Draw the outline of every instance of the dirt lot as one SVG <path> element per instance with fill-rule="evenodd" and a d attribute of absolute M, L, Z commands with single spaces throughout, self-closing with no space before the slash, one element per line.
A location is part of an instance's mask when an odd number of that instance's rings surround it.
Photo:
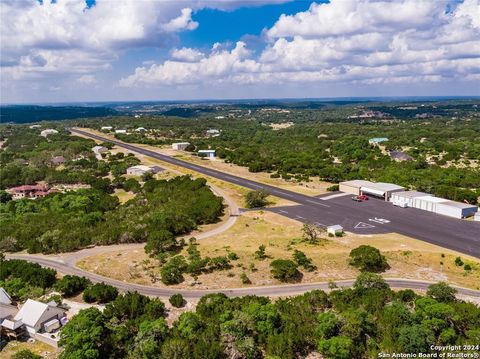
<path fill-rule="evenodd" d="M 241 216 L 233 227 L 218 235 L 200 240 L 199 249 L 203 257 L 224 255 L 230 251 L 236 253 L 240 259 L 232 262 L 233 266 L 230 270 L 201 275 L 196 283 L 186 274 L 184 282 L 171 288 L 183 288 L 194 287 L 198 289 L 215 289 L 244 286 L 240 278 L 241 273 L 245 272 L 254 286 L 279 284 L 270 275 L 269 263 L 275 258 L 291 258 L 294 249 L 301 250 L 311 257 L 318 270 L 311 272 L 304 272 L 302 282 L 314 282 L 354 278 L 359 272 L 348 265 L 348 255 L 350 250 L 362 244 L 368 244 L 379 248 L 385 255 L 391 267 L 384 275 L 388 277 L 398 277 L 423 280 L 446 280 L 456 285 L 478 289 L 480 281 L 480 264 L 477 260 L 460 255 L 465 262 L 472 264 L 473 270 L 468 273 L 454 264 L 455 257 L 459 255 L 455 252 L 396 234 L 364 236 L 349 234 L 341 238 L 328 238 L 315 245 L 307 244 L 301 241 L 301 223 L 273 213 L 260 211 L 247 213 Z M 79 267 L 99 274 L 140 284 L 162 286 L 159 280 L 159 269 L 155 260 L 151 259 L 141 250 L 124 250 L 86 258 L 79 263 Z M 254 253 L 262 243 L 266 246 L 266 254 L 270 257 L 264 260 L 255 260 Z M 256 270 L 252 271 L 252 263 Z"/>

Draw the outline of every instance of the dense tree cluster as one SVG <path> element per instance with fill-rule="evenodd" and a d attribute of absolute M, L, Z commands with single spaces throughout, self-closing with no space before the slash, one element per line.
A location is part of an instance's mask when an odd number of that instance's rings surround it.
<path fill-rule="evenodd" d="M 476 305 L 458 300 L 449 296 L 420 296 L 409 290 L 393 292 L 380 276 L 370 273 L 362 273 L 351 289 L 334 289 L 330 294 L 317 290 L 298 296 L 272 301 L 264 297 L 249 296 L 229 298 L 222 294 L 208 294 L 199 301 L 195 312 L 185 312 L 169 328 L 164 318 L 164 308 L 160 301 L 132 293 L 120 296 L 108 306 L 103 313 L 94 308 L 82 311 L 67 324 L 62 333 L 62 344 L 65 348 L 61 359 L 76 358 L 80 355 L 93 358 L 190 358 L 194 359 L 217 358 L 302 358 L 315 351 L 320 352 L 325 358 L 356 359 L 377 357 L 379 352 L 392 353 L 432 353 L 431 345 L 478 344 L 480 321 L 480 308 Z M 440 292 L 449 293 L 448 286 L 441 285 Z M 437 295 L 440 288 L 432 288 Z"/>
<path fill-rule="evenodd" d="M 118 198 L 96 189 L 86 189 L 65 193 L 56 193 L 34 201 L 26 199 L 0 204 L 0 225 L 2 229 L 0 236 L 0 249 L 12 251 L 26 249 L 32 253 L 38 252 L 51 253 L 70 251 L 92 244 L 107 244 L 133 242 L 147 242 L 146 249 L 149 253 L 156 254 L 177 250 L 180 246 L 175 236 L 186 234 L 202 224 L 215 222 L 223 212 L 222 199 L 215 196 L 207 186 L 205 180 L 201 179 L 194 180 L 186 176 L 164 181 L 148 180 L 134 199 L 123 205 L 119 204 Z"/>

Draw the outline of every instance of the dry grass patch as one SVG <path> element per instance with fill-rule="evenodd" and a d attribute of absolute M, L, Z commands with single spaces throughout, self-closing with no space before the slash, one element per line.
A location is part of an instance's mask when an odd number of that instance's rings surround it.
<path fill-rule="evenodd" d="M 34 353 L 41 356 L 46 359 L 55 359 L 59 357 L 60 351 L 52 347 L 37 340 L 33 343 L 17 341 L 12 341 L 8 342 L 6 346 L 0 351 L 0 357 L 4 359 L 9 359 L 13 357 L 13 355 L 22 350 L 28 349 Z"/>
<path fill-rule="evenodd" d="M 477 289 L 480 282 L 480 264 L 478 260 L 426 243 L 396 234 L 389 234 L 365 236 L 350 234 L 340 238 L 328 238 L 313 246 L 301 241 L 301 223 L 273 213 L 260 211 L 252 211 L 242 215 L 232 228 L 218 235 L 200 240 L 198 248 L 202 256 L 222 256 L 234 251 L 240 259 L 231 262 L 233 267 L 229 270 L 215 272 L 201 275 L 196 283 L 189 275 L 185 275 L 185 282 L 170 288 L 220 289 L 245 286 L 240 277 L 244 272 L 250 280 L 252 286 L 273 285 L 280 283 L 270 277 L 270 261 L 279 258 L 291 258 L 295 249 L 302 251 L 311 258 L 317 269 L 312 272 L 304 272 L 302 282 L 315 282 L 356 278 L 359 272 L 348 264 L 348 257 L 351 250 L 363 244 L 371 245 L 381 250 L 386 257 L 391 267 L 383 276 L 435 281 L 444 280 L 456 285 Z M 155 260 L 149 259 L 142 249 L 113 252 L 86 258 L 78 265 L 83 268 L 107 276 L 140 284 L 163 286 L 159 279 L 159 269 Z M 459 255 L 474 268 L 468 273 L 461 267 L 455 266 L 454 259 Z M 265 245 L 268 258 L 263 260 L 255 259 L 254 253 L 260 245 Z"/>

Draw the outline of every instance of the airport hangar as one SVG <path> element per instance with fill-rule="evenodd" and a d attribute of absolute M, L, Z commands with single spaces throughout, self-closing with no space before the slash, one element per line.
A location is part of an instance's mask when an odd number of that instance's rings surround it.
<path fill-rule="evenodd" d="M 349 181 L 339 182 L 339 190 L 342 192 L 349 193 L 355 195 L 363 195 L 363 194 L 382 198 L 386 201 L 388 201 L 393 193 L 398 192 L 405 191 L 405 188 L 401 186 L 395 184 L 379 182 L 374 182 L 363 180 L 353 180 Z"/>

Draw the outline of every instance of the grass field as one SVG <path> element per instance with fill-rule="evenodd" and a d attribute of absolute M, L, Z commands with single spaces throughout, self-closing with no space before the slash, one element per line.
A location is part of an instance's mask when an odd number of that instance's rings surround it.
<path fill-rule="evenodd" d="M 48 345 L 38 341 L 32 343 L 16 341 L 10 341 L 0 352 L 0 357 L 3 359 L 9 359 L 13 357 L 13 355 L 22 350 L 28 349 L 29 350 L 45 359 L 55 359 L 59 357 L 60 351 Z"/>
<path fill-rule="evenodd" d="M 240 259 L 232 262 L 233 269 L 201 275 L 196 283 L 187 275 L 184 282 L 171 288 L 187 288 L 193 286 L 198 289 L 215 289 L 244 286 L 240 278 L 241 273 L 246 273 L 254 286 L 280 284 L 270 277 L 270 261 L 279 258 L 291 258 L 294 249 L 301 250 L 311 257 L 318 270 L 311 272 L 303 272 L 302 282 L 314 282 L 355 278 L 359 272 L 347 264 L 350 250 L 362 244 L 368 244 L 380 249 L 385 255 L 391 267 L 383 276 L 436 281 L 445 280 L 456 285 L 478 289 L 480 285 L 480 263 L 475 259 L 460 255 L 464 262 L 472 265 L 473 271 L 467 272 L 461 267 L 455 266 L 454 261 L 459 254 L 436 246 L 396 234 L 363 236 L 350 234 L 340 238 L 328 238 L 315 245 L 307 244 L 301 241 L 301 223 L 276 214 L 258 211 L 246 213 L 240 217 L 235 225 L 221 234 L 199 241 L 199 249 L 203 256 L 215 256 L 224 255 L 230 251 L 236 253 Z M 163 286 L 159 280 L 159 270 L 155 260 L 150 259 L 141 249 L 133 251 L 118 251 L 86 258 L 78 264 L 81 268 L 113 278 L 130 281 L 140 284 Z M 254 253 L 261 244 L 266 246 L 267 259 L 257 261 L 254 257 Z M 252 262 L 256 271 L 251 270 Z"/>

